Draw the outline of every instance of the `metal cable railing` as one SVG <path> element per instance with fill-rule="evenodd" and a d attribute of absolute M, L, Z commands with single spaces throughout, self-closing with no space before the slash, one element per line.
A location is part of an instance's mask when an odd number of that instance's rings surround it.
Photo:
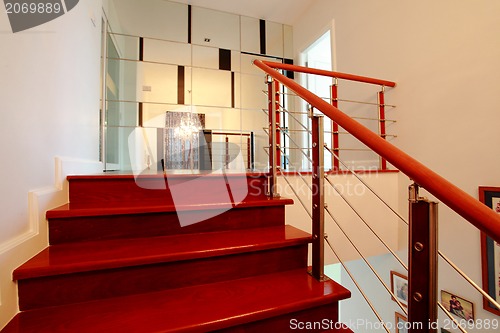
<path fill-rule="evenodd" d="M 485 298 L 491 303 L 498 309 L 500 310 L 500 303 L 499 303 L 480 287 L 451 260 L 439 250 L 438 253 L 439 257 L 440 257 L 450 266 L 464 279 Z"/>
<path fill-rule="evenodd" d="M 380 106 L 382 104 L 378 103 L 371 102 L 367 102 L 355 100 L 342 99 L 338 98 L 336 100 L 340 102 L 345 102 L 359 104 L 372 105 L 376 106 Z M 280 94 L 289 96 L 300 97 L 299 95 L 292 93 L 284 93 L 280 92 Z M 387 107 L 396 108 L 396 105 L 387 104 L 383 104 Z M 330 100 L 331 97 L 319 97 L 325 100 Z"/>
<path fill-rule="evenodd" d="M 305 70 L 299 66 L 296 66 L 255 60 L 254 64 L 272 77 L 278 80 L 296 93 L 300 92 L 301 97 L 331 119 L 335 119 L 335 122 L 377 153 L 387 158 L 389 162 L 435 196 L 449 207 L 478 228 L 500 242 L 500 216 L 477 200 L 462 190 L 404 152 L 389 143 L 343 113 L 335 107 L 327 103 L 294 81 L 279 73 L 267 65 L 272 65 L 275 69 L 296 70 Z M 345 74 L 342 78 L 349 78 L 355 81 L 378 84 L 393 88 L 396 83 L 388 81 L 368 78 Z M 307 69 L 307 73 L 324 74 L 331 77 L 336 77 L 338 73 L 328 71 Z"/>
<path fill-rule="evenodd" d="M 350 208 L 358 217 L 365 225 L 371 232 L 384 246 L 393 256 L 401 265 L 408 272 L 408 267 L 389 245 L 383 240 L 380 236 L 361 215 L 359 212 L 342 193 L 329 179 L 327 176 L 325 179 L 332 187 L 336 192 Z M 333 220 L 333 215 L 332 218 Z"/>
<path fill-rule="evenodd" d="M 327 237 L 324 238 L 327 244 L 333 253 L 353 282 L 358 290 L 359 290 L 362 296 L 371 309 L 372 311 L 376 316 L 380 323 L 382 323 L 382 324 L 384 328 L 387 333 L 391 333 L 384 321 L 372 303 L 351 272 L 347 267 L 345 263 L 340 257 L 329 241 Z"/>
<path fill-rule="evenodd" d="M 410 219 L 406 220 L 360 177 L 338 157 L 339 147 L 328 148 L 325 144 L 324 148 L 377 197 L 402 221 L 409 226 L 409 256 L 408 279 L 410 287 L 407 312 L 356 244 L 327 207 L 324 209 L 366 264 L 396 301 L 408 318 L 409 322 L 427 324 L 437 322 L 438 307 L 462 332 L 467 332 L 446 308 L 445 306 L 437 301 L 437 262 L 439 256 L 449 265 L 490 303 L 500 310 L 500 304 L 480 287 L 437 248 L 437 204 L 419 196 L 418 191 L 419 186 L 415 184 L 410 187 Z M 307 91 L 291 80 L 269 68 L 268 64 L 276 69 L 293 70 L 298 69 L 310 74 L 316 74 L 387 86 L 395 86 L 391 82 L 352 75 L 312 69 L 305 69 L 297 66 L 255 61 L 255 64 L 269 75 L 280 81 L 295 93 L 287 95 L 299 96 L 329 117 L 371 149 L 412 178 L 456 212 L 495 240 L 500 241 L 500 218 L 490 210 L 473 198 L 384 140 L 387 135 L 384 131 L 378 138 L 360 124 L 339 111 L 336 107 L 326 103 L 323 99 Z M 306 147 L 312 150 L 312 171 L 313 185 L 324 184 L 317 179 L 323 179 L 323 173 L 318 173 L 318 165 L 322 167 L 323 142 L 317 138 L 323 134 L 322 126 L 314 127 L 319 123 L 316 116 L 312 116 L 312 124 L 312 148 Z M 405 269 L 407 268 L 404 262 L 373 229 L 362 215 L 336 187 L 327 175 L 325 179 L 349 207 Z M 317 209 L 325 205 L 317 203 L 324 200 L 322 192 L 318 196 L 313 193 L 312 215 L 286 177 L 285 180 L 313 220 L 313 239 L 319 238 L 317 231 L 325 228 L 315 226 L 323 224 L 322 217 L 318 218 Z M 325 240 L 380 322 L 384 322 L 371 302 L 327 238 Z M 275 88 L 269 90 L 268 96 L 278 96 L 269 99 L 269 114 L 270 120 L 275 112 L 284 112 L 279 107 L 279 94 Z M 290 138 L 290 130 L 285 130 L 274 122 L 270 121 L 269 134 L 283 133 Z M 383 103 L 383 88 L 378 103 L 367 103 L 382 107 L 391 107 Z M 313 240 L 313 270 L 318 261 L 314 259 L 316 245 Z M 454 203 L 442 189 L 453 192 Z M 278 152 L 283 148 L 270 146 L 269 152 Z M 299 150 L 304 151 L 299 144 L 290 140 Z M 411 326 L 408 332 L 417 332 L 415 326 Z M 336 96 L 331 99 L 332 103 L 340 100 Z M 268 80 L 269 86 L 275 86 L 274 82 Z M 423 330 L 435 332 L 431 327 Z M 322 146 L 319 154 L 317 145 Z M 273 164 L 275 155 L 270 156 Z M 300 178 L 307 183 L 301 173 Z M 295 111 L 294 114 L 307 114 Z M 383 325 L 385 330 L 389 332 L 388 327 Z M 276 165 L 270 167 L 275 170 Z M 280 174 L 285 176 L 281 169 Z"/>
<path fill-rule="evenodd" d="M 359 212 L 349 201 L 337 188 L 329 179 L 326 175 L 325 179 L 350 208 L 359 218 L 367 227 L 372 233 L 384 246 L 393 256 L 401 265 L 407 272 L 408 269 L 407 265 L 403 261 L 395 252 L 377 233 L 361 215 Z M 308 160 L 312 163 L 312 161 L 306 153 L 304 152 L 305 148 L 301 147 L 290 137 L 291 141 L 296 147 L 288 148 L 289 149 L 297 149 L 301 151 Z M 299 171 L 294 171 L 300 178 L 307 187 L 312 191 L 312 187 L 308 184 L 303 174 Z M 401 218 L 389 204 L 379 196 L 376 196 L 388 207 Z M 326 207 L 326 210 L 335 222 L 337 223 L 337 221 L 328 210 Z M 280 131 L 288 135 L 283 128 L 280 128 Z M 291 162 L 288 156 L 285 155 L 285 159 Z M 359 253 L 364 260 L 367 259 L 360 253 Z M 266 128 L 264 130 L 268 135 L 269 133 Z M 343 232 L 345 236 L 349 239 L 349 236 Z M 283 147 L 279 147 L 280 150 L 283 150 Z M 345 161 L 340 162 L 345 165 Z M 368 187 L 364 181 L 363 183 L 364 185 Z M 338 156 L 334 155 L 340 160 L 341 160 Z M 282 172 L 280 174 L 286 177 Z M 369 189 L 376 194 L 371 188 Z M 354 171 L 350 170 L 355 174 L 357 175 Z M 287 182 L 290 186 L 290 182 Z"/>
<path fill-rule="evenodd" d="M 283 97 L 294 97 L 301 98 L 297 94 L 286 92 L 276 91 L 276 112 L 287 116 L 289 120 L 294 122 L 300 128 L 291 128 L 287 125 L 287 132 L 292 133 L 304 134 L 311 133 L 308 121 L 306 126 L 304 123 L 304 119 L 300 119 L 296 116 L 304 116 L 310 113 L 311 111 L 308 112 L 288 109 L 284 105 Z M 394 107 L 396 106 L 377 103 L 373 103 L 361 101 L 345 100 L 351 102 L 358 102 L 358 104 L 363 104 L 377 106 L 379 109 L 379 117 L 359 116 L 351 114 L 351 118 L 362 121 L 375 121 L 379 123 L 381 137 L 388 140 L 396 138 L 397 134 L 391 134 L 386 132 L 386 123 L 397 123 L 397 120 L 385 118 L 385 113 L 380 113 L 380 107 Z M 347 147 L 337 146 L 333 148 L 338 152 L 342 151 L 347 152 L 359 152 L 361 153 L 373 151 L 371 149 L 362 147 Z M 351 136 L 350 132 L 338 130 L 338 128 L 324 130 L 324 133 L 332 136 L 332 138 L 336 136 Z M 333 101 L 333 97 L 322 97 L 323 100 Z M 387 169 L 384 161 L 379 168 L 383 169 Z M 269 97 L 269 91 L 262 90 L 263 93 Z M 335 97 L 335 101 L 345 101 L 343 100 Z M 267 115 L 269 110 L 263 109 L 263 110 Z M 287 135 L 288 139 L 292 139 L 291 135 Z M 297 150 L 296 149 L 287 147 L 287 149 Z"/>
<path fill-rule="evenodd" d="M 394 293 L 384 281 L 378 272 L 363 254 L 359 248 L 327 207 L 325 205 L 325 210 L 329 216 L 333 221 L 361 258 L 385 289 L 393 298 L 403 313 L 407 315 L 408 313 L 406 308 L 398 299 Z M 389 329 L 382 318 L 374 305 L 367 296 L 361 287 L 356 278 L 347 267 L 344 261 L 328 240 L 325 234 L 325 239 L 332 252 L 362 295 L 372 311 L 386 331 L 390 333 Z M 389 251 L 403 267 L 404 269 L 408 269 L 406 265 L 401 259 L 387 244 L 373 229 L 353 206 L 331 182 L 326 176 L 325 178 L 354 212 L 359 217 L 378 239 Z M 308 215 L 312 218 L 312 214 L 307 205 L 293 186 L 287 175 L 279 168 L 280 174 L 296 197 Z M 311 192 L 313 190 L 311 186 L 304 177 L 301 172 L 297 171 L 295 172 Z M 293 147 L 300 150 L 304 151 L 303 147 Z M 387 205 L 388 205 L 386 201 L 377 196 Z M 270 133 L 267 129 L 264 129 L 266 133 Z M 293 141 L 292 143 L 296 145 L 298 144 Z M 281 146 L 277 149 L 283 149 Z M 311 164 L 312 160 L 308 158 Z M 281 127 L 280 131 L 284 131 Z M 285 158 L 288 159 L 287 155 Z"/>
<path fill-rule="evenodd" d="M 356 171 L 351 168 L 349 168 L 347 164 L 341 159 L 340 159 L 338 155 L 326 146 L 325 145 L 325 150 L 326 150 L 336 158 L 345 168 L 349 173 L 356 177 L 358 181 L 359 181 L 373 194 L 388 208 L 402 221 L 407 225 L 410 223 L 400 214 L 388 204 L 387 203 L 383 198 L 356 173 Z"/>
<path fill-rule="evenodd" d="M 326 206 L 325 205 L 325 210 L 330 217 L 337 226 L 344 236 L 349 242 L 385 289 L 393 298 L 403 312 L 403 313 L 407 314 L 407 310 L 397 298 L 393 291 L 389 288 L 380 275 L 370 263 L 366 257 L 348 234 Z M 365 224 L 368 228 L 396 259 L 401 264 L 404 269 L 408 269 L 406 265 L 402 260 L 374 230 L 355 208 L 330 181 L 326 176 L 325 178 L 354 212 Z M 312 214 L 304 202 L 291 183 L 288 176 L 280 170 L 280 174 L 286 182 L 309 216 L 312 217 Z M 302 173 L 298 171 L 295 172 L 310 191 L 314 190 L 312 187 L 307 181 Z M 354 276 L 349 272 L 351 278 L 364 297 L 366 297 L 366 295 L 359 286 L 359 285 Z M 331 244 L 329 244 L 336 258 L 341 262 L 345 269 L 344 261 L 339 256 L 337 252 L 333 248 Z M 371 302 L 367 299 L 366 299 L 375 315 L 381 320 L 381 319 L 377 311 Z M 297 142 L 293 141 L 291 142 L 298 147 L 295 148 L 305 152 L 303 148 L 298 146 Z M 284 129 L 280 127 L 280 132 L 284 132 Z M 382 320 L 381 322 L 387 330 L 387 328 Z M 264 129 L 266 133 L 270 132 L 266 129 Z M 283 150 L 282 146 L 277 149 Z M 286 160 L 290 158 L 285 155 Z M 312 164 L 312 159 L 308 159 Z M 386 201 L 383 202 L 388 205 Z"/>
<path fill-rule="evenodd" d="M 297 192 L 292 184 L 290 183 L 289 178 L 286 174 L 281 171 L 281 168 L 280 170 L 280 174 L 288 185 L 291 190 L 295 196 L 299 201 L 301 205 L 309 216 L 311 218 L 312 218 L 312 214 L 307 205 L 306 205 L 304 201 L 301 197 Z M 269 157 L 269 154 L 266 150 L 266 152 Z"/>
<path fill-rule="evenodd" d="M 442 304 L 438 302 L 437 304 L 438 306 L 443 312 L 455 325 L 457 329 L 464 333 L 468 333 L 462 326 Z"/>
<path fill-rule="evenodd" d="M 405 314 L 408 314 L 406 309 L 398 299 L 391 289 L 386 284 L 381 277 L 363 254 L 356 245 L 350 236 L 346 232 L 338 221 L 333 215 L 327 207 L 325 207 L 325 210 L 337 226 L 342 233 L 362 259 L 379 281 L 389 294 L 393 297 L 400 308 Z"/>

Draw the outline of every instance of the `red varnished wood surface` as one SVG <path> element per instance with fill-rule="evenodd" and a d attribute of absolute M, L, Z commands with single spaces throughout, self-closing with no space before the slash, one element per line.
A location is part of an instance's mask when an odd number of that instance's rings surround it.
<path fill-rule="evenodd" d="M 274 227 L 232 231 L 216 232 L 145 238 L 112 240 L 52 245 L 14 271 L 13 276 L 15 280 L 53 275 L 122 267 L 202 258 L 291 246 L 310 242 L 310 235 L 292 226 L 287 225 Z"/>
<path fill-rule="evenodd" d="M 217 215 L 210 218 L 204 218 L 201 222 L 182 227 L 175 212 L 165 213 L 149 213 L 118 215 L 104 215 L 98 216 L 58 218 L 49 220 L 49 244 L 58 244 L 72 242 L 123 238 L 152 237 L 168 235 L 244 229 L 284 225 L 285 217 L 285 209 L 283 205 L 270 205 L 261 207 L 249 207 L 222 211 Z M 195 217 L 205 213 L 202 211 L 191 211 L 182 214 L 189 214 Z"/>
<path fill-rule="evenodd" d="M 107 174 L 91 176 L 68 176 L 70 203 L 74 204 L 100 207 L 112 205 L 119 205 L 123 202 L 130 204 L 136 202 L 141 204 L 148 203 L 152 205 L 172 205 L 174 201 L 172 197 L 171 189 L 174 188 L 178 200 L 185 198 L 187 202 L 200 203 L 204 202 L 213 203 L 227 203 L 229 198 L 226 183 L 230 184 L 230 192 L 246 195 L 243 201 L 266 199 L 264 184 L 267 178 L 262 174 L 218 174 L 214 173 L 202 174 L 182 174 L 168 174 L 166 180 L 162 174 L 146 175 L 111 175 Z M 179 200 L 174 203 L 179 204 Z"/>
<path fill-rule="evenodd" d="M 22 280 L 18 281 L 19 304 L 20 310 L 26 310 L 50 306 L 74 303 L 163 290 L 217 282 L 301 268 L 305 267 L 307 263 L 307 244 L 288 247 L 240 253 L 229 255 L 163 263 L 118 268 L 52 276 Z"/>
<path fill-rule="evenodd" d="M 396 83 L 392 81 L 384 80 L 376 78 L 361 76 L 348 73 L 336 72 L 320 69 L 313 68 L 290 64 L 280 63 L 271 61 L 267 61 L 263 60 L 262 63 L 272 68 L 276 69 L 280 69 L 294 71 L 300 73 L 305 73 L 318 75 L 352 81 L 367 83 L 371 84 L 391 87 L 395 87 Z M 259 67 L 261 67 L 257 63 L 261 61 L 257 60 L 253 63 Z"/>
<path fill-rule="evenodd" d="M 277 227 L 225 232 L 221 232 L 138 239 L 77 243 L 51 246 L 13 272 L 18 280 L 19 304 L 21 310 L 134 294 L 208 283 L 305 267 L 307 263 L 307 245 L 310 240 L 309 235 L 290 226 Z"/>
<path fill-rule="evenodd" d="M 308 308 L 303 310 L 290 313 L 286 313 L 281 315 L 237 326 L 235 326 L 225 329 L 213 331 L 219 333 L 248 333 L 279 332 L 299 332 L 316 333 L 324 332 L 324 326 L 320 326 L 323 321 L 328 322 L 328 324 L 338 322 L 338 302 L 332 302 L 328 304 L 312 308 Z M 298 329 L 297 323 L 305 323 L 318 322 L 317 328 L 309 329 Z M 292 323 L 296 323 L 294 327 L 290 320 L 294 320 Z"/>
<path fill-rule="evenodd" d="M 237 185 L 220 186 L 216 175 L 172 175 L 167 185 L 177 186 L 195 180 L 201 180 L 195 190 L 181 187 L 183 204 L 173 201 L 162 175 L 141 175 L 142 184 L 163 184 L 164 188 L 155 190 L 140 187 L 133 175 L 107 175 L 69 177 L 70 203 L 48 212 L 50 246 L 16 270 L 13 275 L 18 281 L 19 305 L 21 312 L 1 332 L 201 332 L 221 330 L 229 332 L 287 332 L 290 318 L 338 320 L 338 300 L 350 297 L 350 292 L 333 282 L 316 282 L 306 272 L 309 235 L 285 224 L 285 205 L 294 203 L 289 199 L 267 199 L 264 195 L 265 176 L 259 175 L 230 175 L 224 179 L 241 180 Z M 180 210 L 192 217 L 199 217 L 215 210 L 219 214 L 182 228 L 177 214 Z M 249 193 L 240 204 L 227 197 L 229 187 L 233 194 L 248 188 Z"/>
<path fill-rule="evenodd" d="M 115 215 L 150 213 L 158 213 L 182 211 L 196 211 L 215 210 L 236 209 L 258 207 L 269 207 L 287 205 L 293 204 L 293 200 L 286 198 L 259 198 L 253 200 L 240 202 L 235 204 L 231 203 L 223 202 L 200 205 L 193 201 L 192 205 L 174 205 L 170 204 L 164 205 L 145 204 L 144 202 L 134 202 L 120 201 L 119 205 L 103 205 L 102 207 L 90 206 L 83 204 L 66 204 L 51 210 L 47 211 L 46 215 L 47 219 L 52 219 L 74 217 L 104 216 Z"/>
<path fill-rule="evenodd" d="M 138 332 L 142 333 L 153 332 L 205 332 L 243 324 L 325 305 L 350 297 L 350 292 L 334 282 L 318 282 L 305 273 L 305 269 L 300 269 L 236 280 L 164 291 L 69 305 L 21 312 L 1 333 L 21 332 L 25 333 L 36 332 Z M 289 327 L 285 327 L 275 332 L 287 332 Z"/>

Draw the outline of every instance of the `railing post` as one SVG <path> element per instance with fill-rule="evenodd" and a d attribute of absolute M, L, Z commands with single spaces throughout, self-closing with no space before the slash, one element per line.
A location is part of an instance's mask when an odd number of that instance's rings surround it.
<path fill-rule="evenodd" d="M 277 143 L 279 135 L 279 130 L 277 127 L 277 106 L 275 98 L 277 92 L 276 89 L 277 86 L 271 76 L 267 76 L 268 92 L 268 104 L 269 126 L 269 166 L 270 170 L 268 178 L 268 196 L 272 198 L 280 196 L 277 190 L 277 174 L 278 166 L 277 159 L 279 155 L 277 155 L 279 148 Z"/>
<path fill-rule="evenodd" d="M 280 83 L 278 80 L 274 80 L 275 87 L 274 98 L 275 104 L 275 108 L 274 110 L 276 119 L 275 120 L 276 124 L 275 128 L 276 134 L 276 162 L 279 169 L 282 166 L 281 155 L 282 154 L 281 147 L 281 139 L 282 135 L 281 130 L 281 124 L 280 101 Z"/>
<path fill-rule="evenodd" d="M 385 88 L 386 87 L 382 86 L 382 90 L 378 93 L 378 100 L 379 122 L 379 130 L 380 136 L 385 140 L 387 135 L 386 130 L 385 107 Z M 380 157 L 380 165 L 379 165 L 381 170 L 386 170 L 387 168 L 387 163 L 386 159 L 381 156 Z"/>
<path fill-rule="evenodd" d="M 325 279 L 324 272 L 324 236 L 325 232 L 324 227 L 324 144 L 324 116 L 312 115 L 312 203 L 312 233 L 313 237 L 312 244 L 312 269 L 311 273 L 314 278 L 321 281 Z"/>
<path fill-rule="evenodd" d="M 339 147 L 339 127 L 336 122 L 332 120 L 332 151 L 338 156 L 336 157 L 332 153 L 332 161 L 333 171 L 340 171 L 340 162 L 338 157 L 340 156 Z M 334 83 L 331 87 L 331 103 L 334 107 L 338 108 L 338 78 L 334 78 Z"/>
<path fill-rule="evenodd" d="M 409 270 L 408 279 L 409 283 L 408 300 L 408 321 L 410 324 L 409 332 L 437 332 L 437 280 L 438 242 L 437 203 L 430 201 L 425 198 L 419 197 L 418 184 L 414 184 L 409 187 Z"/>
<path fill-rule="evenodd" d="M 255 152 L 254 150 L 255 144 L 254 131 L 250 132 L 250 148 L 249 146 L 250 154 L 250 169 L 253 171 L 255 168 Z"/>
<path fill-rule="evenodd" d="M 250 170 L 251 168 L 251 137 L 249 136 L 248 135 L 246 144 L 247 148 L 247 170 Z"/>

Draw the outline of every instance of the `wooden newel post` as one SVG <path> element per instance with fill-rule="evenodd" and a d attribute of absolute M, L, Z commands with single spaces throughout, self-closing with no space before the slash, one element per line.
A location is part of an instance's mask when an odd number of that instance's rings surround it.
<path fill-rule="evenodd" d="M 379 132 L 381 137 L 386 140 L 387 139 L 386 126 L 385 105 L 385 88 L 386 87 L 382 86 L 382 90 L 377 94 L 378 98 L 379 120 Z M 386 159 L 381 156 L 380 157 L 379 167 L 382 171 L 387 169 L 387 163 Z"/>
<path fill-rule="evenodd" d="M 279 157 L 278 151 L 279 147 L 278 145 L 279 135 L 277 128 L 278 121 L 277 120 L 277 105 L 276 100 L 277 86 L 271 76 L 267 76 L 268 94 L 268 104 L 269 126 L 269 164 L 268 187 L 268 196 L 272 198 L 275 197 L 281 197 L 277 190 L 277 173 L 279 165 L 278 165 L 277 161 Z"/>
<path fill-rule="evenodd" d="M 425 198 L 419 197 L 418 184 L 414 184 L 409 187 L 409 270 L 408 279 L 409 283 L 408 300 L 408 318 L 409 328 L 408 332 L 412 333 L 417 332 L 437 332 L 437 284 L 438 238 L 437 203 L 430 201 Z"/>
<path fill-rule="evenodd" d="M 312 120 L 312 205 L 312 234 L 313 238 L 312 243 L 312 276 L 321 281 L 325 279 L 324 272 L 324 236 L 325 232 L 324 225 L 324 174 L 324 120 L 323 116 L 312 115 Z"/>
<path fill-rule="evenodd" d="M 332 144 L 331 146 L 333 151 L 337 156 L 337 157 L 332 154 L 332 166 L 334 171 L 340 171 L 340 163 L 339 156 L 340 158 L 339 143 L 339 126 L 336 122 L 332 120 Z M 334 78 L 334 83 L 331 87 L 331 103 L 334 107 L 338 108 L 338 78 Z"/>

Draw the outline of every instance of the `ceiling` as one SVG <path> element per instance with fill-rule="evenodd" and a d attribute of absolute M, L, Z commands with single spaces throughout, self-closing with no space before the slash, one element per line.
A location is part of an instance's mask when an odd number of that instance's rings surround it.
<path fill-rule="evenodd" d="M 285 24 L 292 25 L 296 20 L 315 0 L 171 0 L 171 1 L 222 11 L 271 21 Z"/>

